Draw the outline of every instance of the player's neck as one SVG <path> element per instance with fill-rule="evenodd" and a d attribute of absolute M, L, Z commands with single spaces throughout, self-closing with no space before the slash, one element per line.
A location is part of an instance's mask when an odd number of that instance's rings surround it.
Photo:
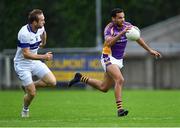
<path fill-rule="evenodd" d="M 36 33 L 38 29 L 32 24 L 28 25 L 30 26 L 32 32 Z"/>
<path fill-rule="evenodd" d="M 122 29 L 123 27 L 123 25 L 120 25 L 116 24 L 114 25 L 118 28 L 116 29 Z"/>
<path fill-rule="evenodd" d="M 115 26 L 119 29 L 120 29 L 124 26 L 122 25 L 120 25 L 114 22 L 112 22 L 114 25 Z"/>

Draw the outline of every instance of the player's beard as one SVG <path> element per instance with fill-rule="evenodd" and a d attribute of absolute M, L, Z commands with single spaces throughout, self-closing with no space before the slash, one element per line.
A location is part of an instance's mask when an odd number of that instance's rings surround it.
<path fill-rule="evenodd" d="M 37 28 L 35 29 L 39 29 L 43 27 L 43 25 L 36 25 L 35 27 Z"/>
<path fill-rule="evenodd" d="M 117 22 L 118 27 L 122 27 L 123 26 L 123 22 Z"/>

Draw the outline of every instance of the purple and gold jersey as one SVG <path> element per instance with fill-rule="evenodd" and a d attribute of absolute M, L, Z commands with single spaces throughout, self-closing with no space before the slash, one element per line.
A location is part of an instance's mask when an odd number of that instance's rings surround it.
<path fill-rule="evenodd" d="M 106 40 L 104 43 L 102 54 L 111 55 L 115 58 L 118 59 L 122 59 L 123 57 L 123 56 L 127 42 L 127 37 L 124 35 L 122 35 L 119 40 L 117 40 L 115 44 L 112 46 L 111 47 L 107 45 Z M 131 24 L 127 22 L 125 22 L 124 21 L 123 26 L 124 27 L 120 28 L 112 22 L 111 22 L 105 27 L 104 34 L 104 40 L 105 40 L 109 37 L 114 37 L 119 34 L 119 32 L 123 31 L 127 26 L 131 26 Z"/>

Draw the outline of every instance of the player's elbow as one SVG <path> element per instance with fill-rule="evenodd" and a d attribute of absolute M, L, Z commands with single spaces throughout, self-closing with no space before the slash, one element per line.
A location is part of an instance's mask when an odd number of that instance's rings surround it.
<path fill-rule="evenodd" d="M 28 58 L 26 54 L 23 54 L 24 58 L 27 59 Z"/>
<path fill-rule="evenodd" d="M 31 52 L 30 54 L 29 49 L 23 49 L 22 53 L 25 59 L 30 59 L 31 55 Z"/>
<path fill-rule="evenodd" d="M 30 59 L 30 57 L 28 53 L 24 52 L 23 55 L 25 59 Z"/>

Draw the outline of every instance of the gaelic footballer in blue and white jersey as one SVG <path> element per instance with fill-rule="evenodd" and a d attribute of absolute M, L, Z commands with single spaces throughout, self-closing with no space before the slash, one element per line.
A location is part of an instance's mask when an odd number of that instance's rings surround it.
<path fill-rule="evenodd" d="M 14 60 L 14 62 L 18 62 L 23 61 L 29 62 L 33 61 L 29 59 L 25 59 L 22 53 L 22 49 L 25 48 L 29 48 L 31 53 L 37 54 L 38 48 L 39 50 L 39 46 L 41 42 L 41 37 L 40 37 L 43 33 L 44 31 L 45 33 L 44 25 L 43 27 L 38 29 L 37 32 L 33 32 L 30 25 L 28 24 L 22 27 L 18 33 L 18 39 L 17 50 Z"/>

